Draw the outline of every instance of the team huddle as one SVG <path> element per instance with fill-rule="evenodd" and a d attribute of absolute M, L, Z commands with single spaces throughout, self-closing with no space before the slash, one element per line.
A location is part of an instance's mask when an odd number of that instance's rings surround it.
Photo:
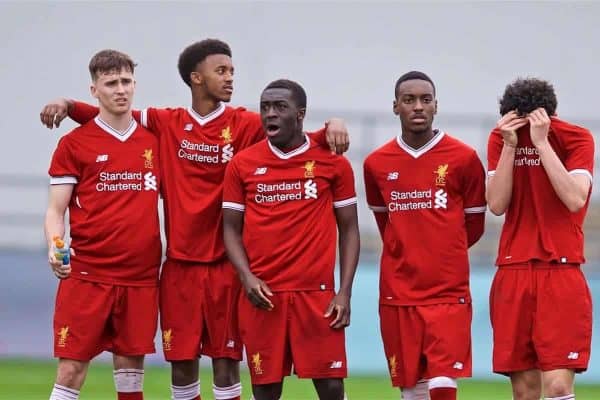
<path fill-rule="evenodd" d="M 331 118 L 319 132 L 303 132 L 307 96 L 301 85 L 285 78 L 273 81 L 261 92 L 259 113 L 224 105 L 232 99 L 234 70 L 229 45 L 219 40 L 207 39 L 188 46 L 179 56 L 178 71 L 192 93 L 192 107 L 132 110 L 135 64 L 129 56 L 116 50 L 102 50 L 90 60 L 91 92 L 99 106 L 60 98 L 42 108 L 41 122 L 53 129 L 67 116 L 82 125 L 61 138 L 51 161 L 49 201 L 45 226 L 50 266 L 59 280 L 54 319 L 54 355 L 59 359 L 57 377 L 49 400 L 77 400 L 91 360 L 103 351 L 112 351 L 117 399 L 143 400 L 144 355 L 155 352 L 154 337 L 159 319 L 164 357 L 171 365 L 171 393 L 174 400 L 200 400 L 199 356 L 212 358 L 214 399 L 241 400 L 239 364 L 245 349 L 254 400 L 277 400 L 282 398 L 284 377 L 292 374 L 311 379 L 320 400 L 353 399 L 343 388 L 347 371 L 344 329 L 350 324 L 350 301 L 360 246 L 354 173 L 343 153 L 348 149 L 348 134 L 343 120 Z M 508 85 L 500 102 L 501 119 L 488 137 L 488 176 L 475 150 L 444 131 L 432 127 L 437 108 L 435 83 L 423 72 L 411 71 L 397 79 L 393 108 L 401 123 L 401 133 L 364 159 L 364 181 L 368 206 L 373 211 L 382 241 L 379 308 L 381 334 L 392 385 L 399 388 L 404 400 L 457 400 L 457 379 L 471 376 L 471 305 L 468 250 L 484 233 L 486 210 L 505 216 L 489 303 L 494 336 L 493 371 L 510 377 L 514 400 L 574 400 L 574 373 L 585 371 L 590 357 L 592 322 L 591 296 L 580 267 L 584 262 L 582 228 L 591 190 L 595 146 L 590 131 L 557 118 L 554 87 L 540 79 L 518 79 Z M 65 215 L 68 209 L 72 256 L 68 264 L 57 258 L 52 238 L 65 236 Z M 158 196 L 163 198 L 167 249 L 162 268 Z M 340 275 L 336 291 L 334 273 L 337 251 Z M 573 322 L 568 329 L 560 328 L 566 318 Z"/>

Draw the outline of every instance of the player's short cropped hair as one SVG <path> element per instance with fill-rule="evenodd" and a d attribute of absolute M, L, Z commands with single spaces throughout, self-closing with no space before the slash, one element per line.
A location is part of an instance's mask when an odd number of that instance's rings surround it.
<path fill-rule="evenodd" d="M 436 90 L 435 85 L 431 78 L 426 74 L 422 72 L 418 71 L 411 71 L 404 74 L 396 81 L 395 88 L 395 97 L 397 97 L 399 87 L 403 82 L 411 80 L 423 80 L 428 82 L 432 85 L 434 97 L 436 94 Z"/>
<path fill-rule="evenodd" d="M 299 108 L 306 108 L 307 102 L 307 98 L 306 93 L 302 86 L 296 82 L 286 79 L 280 79 L 271 82 L 264 88 L 263 92 L 269 89 L 287 89 L 291 92 L 293 100 Z"/>
<path fill-rule="evenodd" d="M 179 56 L 178 65 L 178 69 L 181 77 L 186 84 L 191 88 L 191 73 L 194 72 L 198 64 L 205 60 L 208 56 L 218 54 L 226 55 L 230 57 L 233 55 L 228 44 L 218 39 L 205 39 L 194 43 L 185 48 Z"/>
<path fill-rule="evenodd" d="M 102 74 L 114 72 L 119 72 L 123 70 L 133 73 L 136 65 L 130 56 L 120 51 L 109 49 L 98 51 L 92 58 L 89 63 L 89 70 L 92 80 L 94 81 Z"/>
<path fill-rule="evenodd" d="M 547 81 L 536 78 L 518 78 L 514 81 L 506 86 L 503 96 L 499 101 L 500 111 L 500 115 L 504 115 L 516 109 L 519 115 L 525 115 L 541 107 L 545 109 L 548 115 L 554 115 L 557 107 L 557 98 L 552 84 Z"/>

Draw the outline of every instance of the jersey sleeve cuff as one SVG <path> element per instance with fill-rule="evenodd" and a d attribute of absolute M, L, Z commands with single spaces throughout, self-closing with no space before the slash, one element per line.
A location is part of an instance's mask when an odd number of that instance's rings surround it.
<path fill-rule="evenodd" d="M 344 200 L 336 201 L 333 202 L 333 207 L 336 208 L 340 208 L 355 204 L 357 204 L 357 199 L 356 197 L 352 197 Z"/>
<path fill-rule="evenodd" d="M 51 185 L 72 184 L 77 184 L 78 182 L 77 178 L 73 176 L 58 176 L 54 177 L 50 177 L 50 183 Z"/>
<path fill-rule="evenodd" d="M 464 213 L 467 214 L 483 213 L 486 212 L 487 208 L 486 206 L 477 206 L 475 207 L 469 207 L 464 209 Z"/>
<path fill-rule="evenodd" d="M 232 202 L 223 202 L 222 207 L 224 209 L 230 209 L 242 212 L 246 211 L 245 210 L 245 205 L 243 204 Z"/>
<path fill-rule="evenodd" d="M 593 178 L 592 174 L 588 170 L 582 169 L 575 169 L 570 171 L 569 170 L 569 174 L 574 175 L 583 175 L 587 176 L 590 180 L 590 183 L 593 183 Z"/>

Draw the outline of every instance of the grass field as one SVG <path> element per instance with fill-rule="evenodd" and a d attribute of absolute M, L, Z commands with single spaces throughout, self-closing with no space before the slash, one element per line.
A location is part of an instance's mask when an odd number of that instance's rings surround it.
<path fill-rule="evenodd" d="M 47 399 L 55 377 L 55 362 L 10 359 L 12 360 L 0 360 L 0 399 L 37 400 Z M 398 400 L 400 396 L 398 390 L 391 388 L 388 378 L 380 376 L 353 376 L 345 381 L 349 400 Z M 110 400 L 115 398 L 111 366 L 106 364 L 97 363 L 92 365 L 80 398 L 84 400 Z M 459 400 L 511 400 L 510 389 L 507 381 L 489 382 L 462 380 L 459 385 Z M 169 387 L 170 383 L 168 366 L 161 367 L 151 366 L 146 369 L 144 388 L 146 400 L 164 400 L 170 398 Z M 312 400 L 316 398 L 311 382 L 290 377 L 286 379 L 284 386 L 283 400 Z M 577 400 L 600 400 L 600 385 L 577 385 Z M 205 368 L 201 378 L 203 400 L 213 400 L 210 372 Z M 242 379 L 244 387 L 243 400 L 250 399 L 249 376 L 245 373 Z"/>

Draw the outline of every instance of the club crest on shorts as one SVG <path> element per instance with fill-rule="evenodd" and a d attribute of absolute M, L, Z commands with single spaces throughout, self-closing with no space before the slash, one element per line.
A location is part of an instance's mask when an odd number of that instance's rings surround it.
<path fill-rule="evenodd" d="M 163 337 L 163 350 L 166 351 L 170 351 L 171 349 L 171 343 L 173 338 L 172 329 L 169 329 L 164 331 L 162 335 Z"/>
<path fill-rule="evenodd" d="M 58 347 L 66 347 L 69 331 L 69 327 L 67 326 L 63 326 L 58 332 Z"/>
<path fill-rule="evenodd" d="M 256 353 L 252 355 L 252 364 L 254 369 L 254 373 L 257 375 L 262 375 L 263 373 L 262 365 L 262 361 L 260 353 Z"/>

